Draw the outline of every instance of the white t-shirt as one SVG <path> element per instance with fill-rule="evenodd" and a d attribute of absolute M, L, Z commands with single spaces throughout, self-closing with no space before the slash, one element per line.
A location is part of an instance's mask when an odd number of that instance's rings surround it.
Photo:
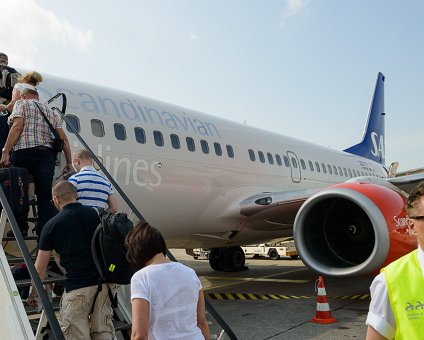
<path fill-rule="evenodd" d="M 141 269 L 134 274 L 131 280 L 131 299 L 140 298 L 148 301 L 150 309 L 149 324 L 149 340 L 177 339 L 196 340 L 205 340 L 200 329 L 197 325 L 197 307 L 199 291 L 202 287 L 199 279 L 193 270 L 177 262 L 168 262 L 160 264 L 153 264 Z"/>
<path fill-rule="evenodd" d="M 387 284 L 384 273 L 380 273 L 374 279 L 370 287 L 371 299 L 368 316 L 367 317 L 366 324 L 374 328 L 375 330 L 388 339 L 393 339 L 396 332 L 396 324 L 392 308 L 389 300 Z M 418 246 L 418 256 L 417 254 L 418 261 L 424 276 L 424 251 Z"/>
<path fill-rule="evenodd" d="M 18 90 L 18 91 L 22 92 L 22 90 L 26 88 L 34 90 L 36 90 L 36 89 L 33 85 L 25 83 L 17 83 L 14 85 L 14 89 Z"/>

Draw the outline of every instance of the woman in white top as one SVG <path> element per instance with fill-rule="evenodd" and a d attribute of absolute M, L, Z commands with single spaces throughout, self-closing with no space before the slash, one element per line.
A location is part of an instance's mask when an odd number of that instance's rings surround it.
<path fill-rule="evenodd" d="M 132 263 L 138 271 L 134 274 L 131 280 L 132 324 L 132 340 L 147 339 L 151 340 L 178 339 L 202 340 L 210 338 L 209 330 L 205 315 L 205 303 L 201 283 L 193 270 L 177 262 L 170 261 L 166 256 L 166 245 L 161 233 L 146 222 L 138 222 L 128 235 L 126 241 L 128 248 L 127 259 Z"/>
<path fill-rule="evenodd" d="M 18 79 L 18 81 L 13 88 L 11 101 L 6 105 L 4 107 L 1 111 L 6 110 L 10 112 L 12 112 L 13 108 L 15 102 L 20 99 L 20 97 L 21 93 L 24 88 L 28 88 L 34 90 L 36 90 L 35 86 L 37 86 L 43 80 L 42 75 L 35 71 L 30 71 L 28 72 L 27 72 Z"/>

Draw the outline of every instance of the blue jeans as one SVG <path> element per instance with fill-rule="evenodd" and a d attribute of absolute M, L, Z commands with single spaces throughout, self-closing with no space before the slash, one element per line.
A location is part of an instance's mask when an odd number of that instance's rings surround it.
<path fill-rule="evenodd" d="M 51 192 L 55 166 L 56 154 L 44 147 L 35 147 L 31 148 L 18 150 L 13 153 L 12 160 L 13 165 L 24 168 L 33 176 L 35 191 L 37 197 L 38 213 L 38 218 L 36 230 L 38 236 L 40 236 L 43 227 L 48 220 L 54 216 L 54 207 L 50 202 L 52 198 Z"/>

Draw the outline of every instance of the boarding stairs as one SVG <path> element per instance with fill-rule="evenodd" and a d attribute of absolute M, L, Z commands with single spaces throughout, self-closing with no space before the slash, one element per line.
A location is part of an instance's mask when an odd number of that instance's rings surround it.
<path fill-rule="evenodd" d="M 36 200 L 30 200 L 30 213 L 28 219 L 30 228 L 27 236 L 23 237 L 4 193 L 0 186 L 0 202 L 3 207 L 0 217 L 0 235 L 6 235 L 8 229 L 13 230 L 14 237 L 3 237 L 3 246 L 0 252 L 0 311 L 0 339 L 38 339 L 64 339 L 57 317 L 59 308 L 60 296 L 56 296 L 58 291 L 50 288 L 54 285 L 58 286 L 65 281 L 65 277 L 53 270 L 48 270 L 45 280 L 41 282 L 34 266 L 37 249 L 36 237 L 33 231 L 37 222 L 37 211 Z M 129 215 L 139 220 L 145 220 L 141 214 L 82 137 L 65 114 L 67 102 L 65 94 L 59 93 L 46 102 L 46 103 L 61 116 L 66 123 L 67 132 L 74 134 L 84 148 L 89 151 L 98 167 L 109 180 L 126 203 Z M 119 288 L 118 295 L 118 306 L 114 311 L 114 322 L 116 333 L 115 339 L 130 339 L 131 313 L 130 288 L 128 284 Z M 209 301 L 205 299 L 206 313 L 212 339 L 224 340 L 237 338 L 231 329 L 212 306 Z M 20 290 L 31 285 L 38 292 L 39 302 L 39 308 L 35 310 L 28 307 L 21 298 Z M 24 263 L 29 273 L 30 279 L 15 280 L 11 272 Z M 66 162 L 62 154 L 57 160 L 56 173 L 58 178 Z M 167 255 L 172 261 L 176 261 L 175 257 L 168 251 Z M 50 262 L 54 264 L 53 257 Z M 61 109 L 57 108 L 61 103 Z"/>

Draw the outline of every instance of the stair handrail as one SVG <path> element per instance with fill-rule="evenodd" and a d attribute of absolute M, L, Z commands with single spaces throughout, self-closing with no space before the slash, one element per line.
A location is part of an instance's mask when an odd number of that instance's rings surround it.
<path fill-rule="evenodd" d="M 36 269 L 31 256 L 21 232 L 6 196 L 2 187 L 0 185 L 0 201 L 3 208 L 6 212 L 11 228 L 14 232 L 15 238 L 20 250 L 30 276 L 33 282 L 33 285 L 37 293 L 42 306 L 43 307 L 51 329 L 56 340 L 66 340 L 61 329 L 58 321 L 54 312 L 52 304 L 43 286 L 43 284 Z"/>
<path fill-rule="evenodd" d="M 90 154 L 92 158 L 96 163 L 124 200 L 140 221 L 146 221 L 140 212 L 135 206 L 118 184 L 114 179 L 109 172 L 95 154 L 85 141 L 77 130 L 72 123 L 60 109 L 56 107 L 52 107 L 52 110 L 57 111 L 67 125 L 72 131 L 77 138 L 84 147 Z M 205 306 L 208 311 L 216 320 L 227 334 L 231 340 L 237 340 L 236 336 L 229 326 L 222 318 L 211 304 L 205 298 Z M 48 104 L 52 102 L 57 98 L 61 96 L 63 101 L 62 108 L 65 107 L 66 109 L 66 94 L 59 92 L 47 102 Z M 178 262 L 171 252 L 167 248 L 167 257 L 174 262 Z"/>

